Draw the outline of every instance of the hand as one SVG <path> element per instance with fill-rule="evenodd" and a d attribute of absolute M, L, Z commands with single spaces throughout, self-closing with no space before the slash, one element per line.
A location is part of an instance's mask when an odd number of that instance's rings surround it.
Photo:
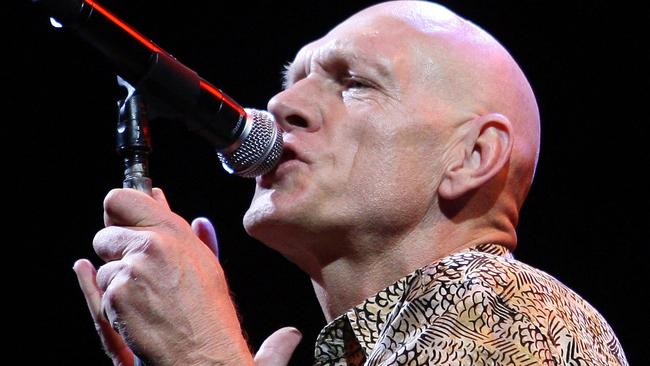
<path fill-rule="evenodd" d="M 292 327 L 286 327 L 278 330 L 272 334 L 263 342 L 255 356 L 254 361 L 256 366 L 284 366 L 288 365 L 290 359 L 295 349 L 299 343 L 303 335 L 296 329 Z"/>
<path fill-rule="evenodd" d="M 156 189 L 152 197 L 129 188 L 111 191 L 104 202 L 106 228 L 98 232 L 93 243 L 96 252 L 106 263 L 96 273 L 90 261 L 80 260 L 74 266 L 80 285 L 105 348 L 115 365 L 132 365 L 133 359 L 132 348 L 148 365 L 165 365 L 180 364 L 189 365 L 219 363 L 251 366 L 253 360 L 242 334 L 237 315 L 229 294 L 223 271 L 211 250 L 204 241 L 216 251 L 216 239 L 211 225 L 204 219 L 194 220 L 192 227 L 180 217 L 171 212 L 161 191 Z"/>
<path fill-rule="evenodd" d="M 136 349 L 153 365 L 171 364 L 180 357 L 182 363 L 193 356 L 199 364 L 211 358 L 211 349 L 218 358 L 230 357 L 232 362 L 237 365 L 250 363 L 250 354 L 241 333 L 234 308 L 228 294 L 223 272 L 215 256 L 218 252 L 218 243 L 212 226 L 207 219 L 194 219 L 189 231 L 185 221 L 170 211 L 162 191 L 154 189 L 152 198 L 131 190 L 117 190 L 110 193 L 105 200 L 105 222 L 108 227 L 97 234 L 94 243 L 97 253 L 108 262 L 98 273 L 88 260 L 82 259 L 75 263 L 74 268 L 94 322 L 105 349 L 115 365 L 128 366 L 133 364 L 134 356 L 130 348 Z M 271 335 L 261 346 L 254 359 L 256 366 L 285 366 L 302 336 L 295 328 L 282 328 Z M 190 334 L 180 334 L 183 328 L 190 330 Z M 186 273 L 178 270 L 190 266 Z"/>

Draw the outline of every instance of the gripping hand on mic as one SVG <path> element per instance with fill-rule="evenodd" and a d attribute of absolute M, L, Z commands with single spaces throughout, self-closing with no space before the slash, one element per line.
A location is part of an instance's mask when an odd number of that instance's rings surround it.
<path fill-rule="evenodd" d="M 116 365 L 133 365 L 133 349 L 147 365 L 242 365 L 275 366 L 286 365 L 301 336 L 294 328 L 282 328 L 266 340 L 254 358 L 243 335 L 223 271 L 216 257 L 217 243 L 212 226 L 206 219 L 196 219 L 190 224 L 171 211 L 161 190 L 154 188 L 153 197 L 133 189 L 116 189 L 109 193 L 104 202 L 104 219 L 106 227 L 97 233 L 93 242 L 94 250 L 107 263 L 96 270 L 86 258 L 75 262 L 74 269 L 94 322 L 106 352 Z"/>

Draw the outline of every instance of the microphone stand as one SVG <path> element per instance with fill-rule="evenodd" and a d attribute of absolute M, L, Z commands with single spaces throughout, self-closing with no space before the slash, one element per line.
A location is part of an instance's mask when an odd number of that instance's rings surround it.
<path fill-rule="evenodd" d="M 152 195 L 152 181 L 149 177 L 149 155 L 151 151 L 151 143 L 145 98 L 135 88 L 118 75 L 118 85 L 127 92 L 123 99 L 118 100 L 117 144 L 117 152 L 124 162 L 124 173 L 123 188 L 132 188 Z M 134 355 L 134 366 L 146 366 L 142 360 Z"/>
<path fill-rule="evenodd" d="M 118 84 L 127 91 L 126 97 L 118 101 L 119 114 L 117 128 L 117 153 L 123 158 L 125 167 L 124 174 L 123 188 L 132 188 L 146 193 L 152 195 L 152 180 L 148 177 L 149 171 L 149 155 L 151 151 L 151 140 L 149 132 L 149 126 L 144 96 L 126 81 L 118 75 Z"/>

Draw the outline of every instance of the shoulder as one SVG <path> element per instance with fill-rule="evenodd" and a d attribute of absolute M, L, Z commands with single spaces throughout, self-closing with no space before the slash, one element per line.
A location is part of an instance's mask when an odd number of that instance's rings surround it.
<path fill-rule="evenodd" d="M 411 313 L 421 313 L 418 319 L 426 324 L 422 332 L 430 331 L 466 346 L 468 342 L 484 352 L 506 353 L 514 346 L 520 356 L 549 362 L 563 360 L 586 360 L 595 365 L 625 364 L 623 353 L 613 332 L 601 315 L 586 301 L 554 277 L 540 270 L 514 259 L 511 255 L 500 255 L 479 251 L 470 250 L 451 255 L 422 269 L 413 278 L 409 291 L 405 295 L 404 310 L 409 307 Z"/>
<path fill-rule="evenodd" d="M 574 315 L 583 314 L 579 317 L 571 316 L 571 320 L 581 323 L 582 318 L 590 318 L 594 321 L 606 324 L 601 315 L 585 300 L 574 291 L 548 273 L 517 260 L 511 254 L 499 255 L 477 251 L 465 251 L 444 258 L 440 261 L 422 269 L 422 283 L 428 282 L 432 285 L 446 287 L 461 286 L 470 290 L 489 294 L 505 306 L 514 311 L 529 315 L 533 319 L 539 319 L 539 313 L 555 312 Z M 428 286 L 423 286 L 420 293 L 425 293 Z"/>

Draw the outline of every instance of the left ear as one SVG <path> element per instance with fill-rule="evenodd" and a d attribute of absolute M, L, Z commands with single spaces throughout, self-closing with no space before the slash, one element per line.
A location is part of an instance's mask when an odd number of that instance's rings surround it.
<path fill-rule="evenodd" d="M 450 164 L 445 173 L 438 190 L 439 195 L 444 199 L 453 200 L 483 185 L 500 172 L 510 159 L 513 145 L 512 125 L 506 116 L 496 113 L 490 113 L 467 122 L 463 142 L 457 147 L 462 150 L 456 155 L 458 159 Z"/>

